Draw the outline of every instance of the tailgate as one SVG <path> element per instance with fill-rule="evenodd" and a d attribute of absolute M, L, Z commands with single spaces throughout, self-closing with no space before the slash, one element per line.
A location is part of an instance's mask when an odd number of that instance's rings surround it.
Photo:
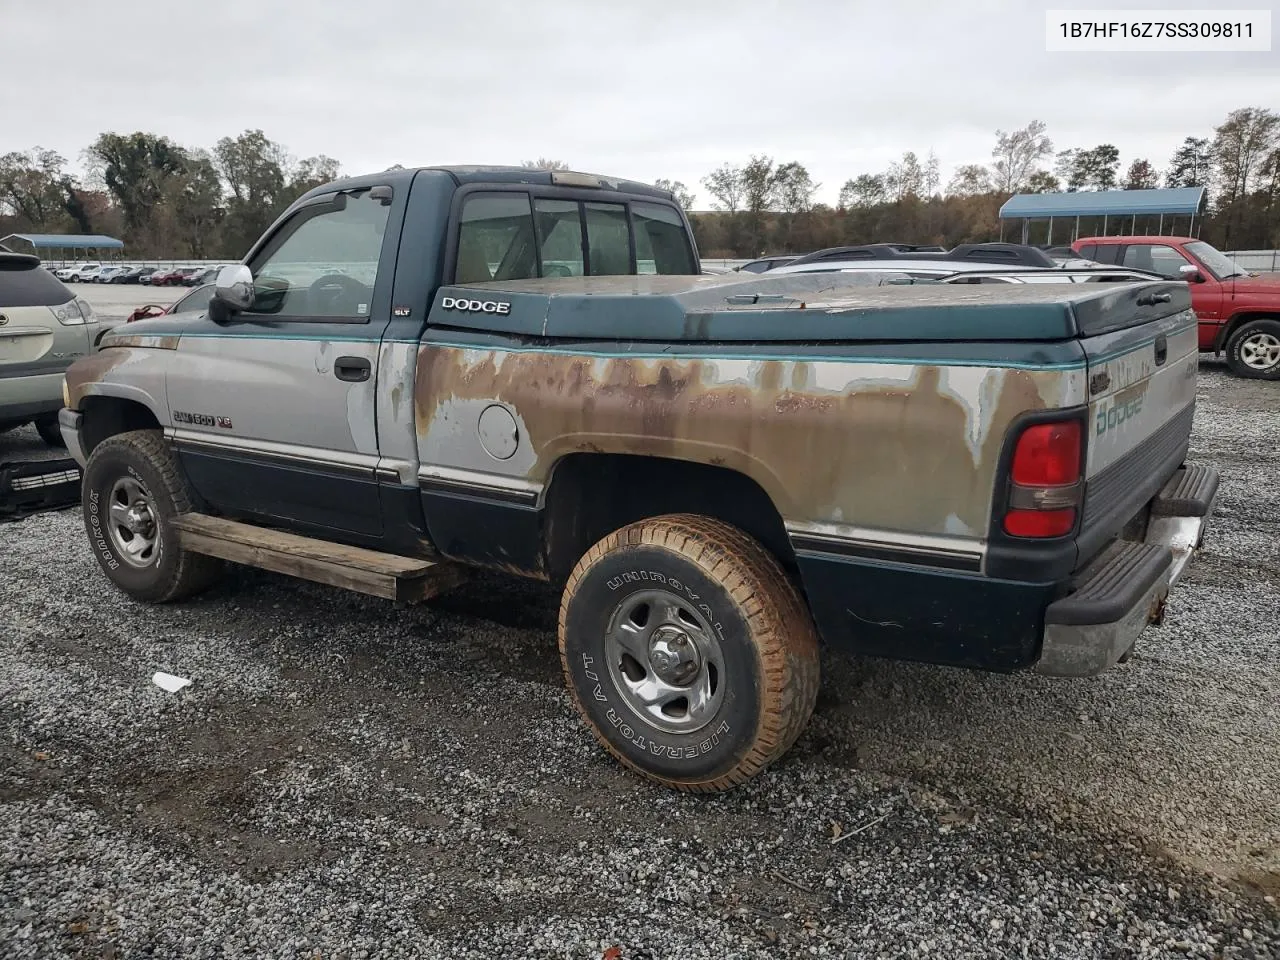
<path fill-rule="evenodd" d="M 1077 320 L 1087 363 L 1089 402 L 1085 497 L 1079 546 L 1079 563 L 1088 563 L 1156 493 L 1186 456 L 1192 424 L 1198 369 L 1197 322 L 1185 283 L 1152 283 L 1127 286 L 1077 305 Z"/>

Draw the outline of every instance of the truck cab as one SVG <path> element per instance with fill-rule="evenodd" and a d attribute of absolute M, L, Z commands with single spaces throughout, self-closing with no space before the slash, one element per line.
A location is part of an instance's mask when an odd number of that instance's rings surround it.
<path fill-rule="evenodd" d="M 1280 277 L 1252 275 L 1208 243 L 1197 238 L 1169 236 L 1109 236 L 1078 239 L 1072 247 L 1082 257 L 1103 263 L 1150 271 L 1168 279 L 1188 282 L 1193 306 L 1199 322 L 1199 350 L 1217 355 L 1224 354 L 1232 372 L 1243 377 L 1270 380 L 1280 379 Z"/>

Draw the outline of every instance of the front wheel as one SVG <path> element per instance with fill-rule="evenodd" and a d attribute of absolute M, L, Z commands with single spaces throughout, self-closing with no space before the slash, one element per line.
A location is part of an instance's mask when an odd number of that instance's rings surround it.
<path fill-rule="evenodd" d="M 1244 323 L 1233 332 L 1227 343 L 1225 352 L 1229 368 L 1238 376 L 1255 379 L 1274 380 L 1280 379 L 1280 320 L 1260 319 Z"/>
<path fill-rule="evenodd" d="M 139 430 L 113 436 L 95 447 L 86 464 L 82 481 L 82 507 L 86 531 L 100 567 L 114 584 L 134 599 L 151 602 L 168 602 L 202 591 L 214 582 L 222 569 L 219 561 L 184 550 L 172 522 L 175 515 L 191 511 L 191 496 L 176 458 L 157 430 Z"/>
<path fill-rule="evenodd" d="M 819 647 L 812 620 L 792 582 L 774 558 L 758 542 L 730 525 L 700 516 L 672 515 L 639 522 L 610 534 L 587 552 L 571 574 L 561 602 L 558 634 L 563 668 L 574 703 L 602 745 L 626 766 L 652 780 L 677 790 L 706 792 L 726 790 L 758 774 L 790 749 L 812 713 L 819 686 Z"/>

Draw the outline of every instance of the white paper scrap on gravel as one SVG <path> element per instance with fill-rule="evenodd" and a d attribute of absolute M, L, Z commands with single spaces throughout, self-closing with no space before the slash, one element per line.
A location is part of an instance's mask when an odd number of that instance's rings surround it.
<path fill-rule="evenodd" d="M 188 679 L 162 672 L 156 672 L 153 677 L 153 682 L 167 692 L 174 693 L 189 685 L 192 681 Z"/>

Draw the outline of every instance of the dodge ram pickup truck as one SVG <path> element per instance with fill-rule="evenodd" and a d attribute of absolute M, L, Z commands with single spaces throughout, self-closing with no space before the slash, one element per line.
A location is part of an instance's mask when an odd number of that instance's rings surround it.
<path fill-rule="evenodd" d="M 1225 355 L 1228 366 L 1239 377 L 1280 381 L 1280 277 L 1251 275 L 1211 245 L 1197 238 L 1168 236 L 1110 236 L 1079 239 L 1072 248 L 1088 259 L 1151 271 L 1170 279 L 1189 283 L 1192 306 L 1199 319 L 1199 348 L 1202 352 Z"/>
<path fill-rule="evenodd" d="M 844 275 L 702 276 L 686 217 L 666 191 L 586 174 L 491 168 L 424 168 L 349 179 L 311 190 L 276 221 L 239 264 L 222 269 L 208 312 L 143 319 L 116 330 L 99 354 L 70 368 L 60 422 L 69 448 L 84 465 L 83 513 L 88 543 L 109 581 L 139 601 L 172 602 L 210 585 L 224 562 L 244 563 L 400 601 L 425 600 L 477 567 L 545 580 L 561 589 L 558 646 L 571 699 L 601 744 L 635 772 L 678 790 L 716 791 L 741 783 L 784 755 L 807 722 L 819 690 L 819 647 L 990 670 L 1092 676 L 1125 659 L 1198 548 L 1218 490 L 1215 470 L 1186 462 L 1197 386 L 1196 324 L 1185 284 L 1156 281 L 1095 290 L 1076 285 L 892 286 Z"/>

